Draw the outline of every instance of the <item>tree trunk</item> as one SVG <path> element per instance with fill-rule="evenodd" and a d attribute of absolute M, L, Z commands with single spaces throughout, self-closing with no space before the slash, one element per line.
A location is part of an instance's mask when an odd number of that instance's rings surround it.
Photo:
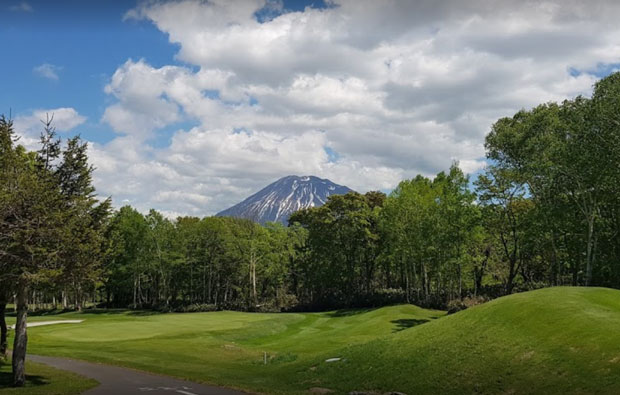
<path fill-rule="evenodd" d="M 255 308 L 258 304 L 257 292 L 256 285 L 256 262 L 257 260 L 253 251 L 250 257 L 250 277 L 252 288 L 252 300 L 254 305 L 253 308 Z"/>
<path fill-rule="evenodd" d="M 474 296 L 477 296 L 479 291 L 481 291 L 482 287 L 482 282 L 486 268 L 487 266 L 491 251 L 491 246 L 486 246 L 484 253 L 484 258 L 480 268 L 474 268 Z"/>
<path fill-rule="evenodd" d="M 6 358 L 8 350 L 8 344 L 7 340 L 8 330 L 5 317 L 6 306 L 7 304 L 6 295 L 2 294 L 0 297 L 0 359 Z"/>
<path fill-rule="evenodd" d="M 423 287 L 424 297 L 425 303 L 428 303 L 430 290 L 429 284 L 429 280 L 427 271 L 426 264 L 422 263 L 422 271 L 423 277 L 422 279 L 423 283 Z"/>
<path fill-rule="evenodd" d="M 509 265 L 509 273 L 505 289 L 506 294 L 508 295 L 512 294 L 512 292 L 514 288 L 514 280 L 516 276 L 517 272 L 516 267 L 516 258 L 510 258 Z"/>
<path fill-rule="evenodd" d="M 15 336 L 13 346 L 12 362 L 13 376 L 13 382 L 14 386 L 19 387 L 24 386 L 26 377 L 25 374 L 25 363 L 27 347 L 27 321 L 28 303 L 27 284 L 22 278 L 18 283 L 16 306 L 17 310 L 17 318 L 15 330 Z"/>
<path fill-rule="evenodd" d="M 406 268 L 405 269 L 405 276 L 404 274 L 406 285 L 406 301 L 407 303 L 411 303 L 410 300 L 410 288 L 409 275 L 408 264 L 407 267 L 403 261 L 402 267 Z"/>
<path fill-rule="evenodd" d="M 590 285 L 592 277 L 592 265 L 593 251 L 594 237 L 593 239 L 594 231 L 594 215 L 591 215 L 588 219 L 588 233 L 587 240 L 586 263 L 586 272 L 585 285 L 588 286 Z"/>
<path fill-rule="evenodd" d="M 82 307 L 83 297 L 82 292 L 81 285 L 77 285 L 74 290 L 75 294 L 75 304 L 76 310 L 80 312 L 82 311 Z"/>
<path fill-rule="evenodd" d="M 461 299 L 463 298 L 462 287 L 462 270 L 460 262 L 458 265 L 457 263 L 458 281 L 458 298 Z"/>

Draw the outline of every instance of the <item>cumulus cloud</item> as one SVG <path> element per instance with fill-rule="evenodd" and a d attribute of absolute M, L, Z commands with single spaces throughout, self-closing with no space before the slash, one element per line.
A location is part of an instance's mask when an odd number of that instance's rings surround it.
<path fill-rule="evenodd" d="M 468 173 L 484 167 L 484 137 L 495 120 L 539 103 L 587 94 L 598 77 L 591 71 L 620 62 L 620 6 L 617 2 L 543 1 L 382 1 L 336 0 L 323 10 L 310 7 L 298 12 L 287 12 L 279 1 L 181 0 L 177 1 L 144 1 L 124 17 L 150 21 L 180 47 L 176 58 L 185 64 L 156 67 L 141 59 L 129 60 L 117 69 L 104 91 L 115 101 L 108 106 L 102 119 L 120 135 L 115 141 L 93 147 L 97 184 L 102 194 L 112 194 L 117 202 L 129 202 L 144 210 L 154 207 L 168 213 L 209 215 L 239 201 L 272 180 L 290 174 L 314 174 L 362 191 L 393 188 L 401 179 L 445 170 L 456 159 Z M 156 141 L 161 131 L 169 132 L 169 145 Z M 181 128 L 174 126 L 188 122 L 196 126 Z"/>
<path fill-rule="evenodd" d="M 47 63 L 45 63 L 40 65 L 33 68 L 33 72 L 38 75 L 44 78 L 56 81 L 60 79 L 58 74 L 62 68 L 62 67 L 54 65 Z"/>

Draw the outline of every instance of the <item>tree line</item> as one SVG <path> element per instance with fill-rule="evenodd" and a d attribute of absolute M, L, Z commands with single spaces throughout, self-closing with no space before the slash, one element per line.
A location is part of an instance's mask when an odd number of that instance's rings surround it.
<path fill-rule="evenodd" d="M 4 314 L 7 302 L 16 302 L 17 326 L 13 348 L 13 365 L 16 385 L 23 384 L 27 307 L 82 308 L 87 304 L 101 307 L 146 308 L 167 311 L 204 311 L 222 309 L 265 311 L 342 308 L 407 302 L 430 307 L 457 309 L 479 301 L 519 291 L 557 285 L 571 285 L 620 287 L 620 72 L 598 81 L 590 98 L 580 97 L 560 103 L 547 103 L 496 121 L 485 140 L 488 166 L 472 181 L 455 164 L 431 178 L 421 175 L 401 182 L 389 195 L 377 191 L 331 196 L 324 206 L 297 211 L 290 217 L 288 226 L 276 224 L 259 225 L 246 219 L 182 217 L 172 220 L 153 210 L 144 214 L 127 205 L 113 212 L 109 200 L 97 199 L 92 182 L 93 169 L 88 163 L 87 146 L 77 136 L 63 144 L 56 138 L 50 119 L 45 123 L 39 151 L 31 152 L 19 145 L 10 120 L 0 117 L 0 318 L 2 354 L 7 348 Z"/>

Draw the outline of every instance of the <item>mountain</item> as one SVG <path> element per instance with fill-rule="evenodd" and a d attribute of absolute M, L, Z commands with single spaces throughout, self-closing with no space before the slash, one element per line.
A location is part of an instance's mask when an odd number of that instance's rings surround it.
<path fill-rule="evenodd" d="M 226 216 L 250 219 L 261 224 L 268 222 L 280 222 L 286 225 L 289 217 L 292 213 L 303 208 L 322 206 L 330 195 L 346 194 L 352 190 L 347 187 L 336 184 L 329 180 L 311 176 L 288 176 L 278 180 L 241 202 L 217 214 L 217 216 Z"/>

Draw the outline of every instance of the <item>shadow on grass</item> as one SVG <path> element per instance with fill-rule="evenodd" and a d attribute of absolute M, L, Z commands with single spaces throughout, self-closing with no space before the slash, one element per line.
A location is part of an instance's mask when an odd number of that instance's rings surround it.
<path fill-rule="evenodd" d="M 131 316 L 148 316 L 166 314 L 168 313 L 166 313 L 154 310 L 134 310 L 127 313 L 127 314 Z"/>
<path fill-rule="evenodd" d="M 395 324 L 396 327 L 393 330 L 393 332 L 397 332 L 425 323 L 431 321 L 427 319 L 399 319 L 397 320 L 392 320 L 391 323 Z"/>
<path fill-rule="evenodd" d="M 110 308 L 112 309 L 98 308 L 92 308 L 90 309 L 85 309 L 80 312 L 74 310 L 73 313 L 80 313 L 86 315 L 92 314 L 93 315 L 102 315 L 125 314 L 129 311 L 126 309 L 118 309 Z"/>
<path fill-rule="evenodd" d="M 160 311 L 152 310 L 140 310 L 118 309 L 105 309 L 99 308 L 97 309 L 87 309 L 80 312 L 72 311 L 75 313 L 80 313 L 84 315 L 117 315 L 140 316 L 149 316 L 153 315 L 166 314 Z"/>
<path fill-rule="evenodd" d="M 41 376 L 33 375 L 26 375 L 26 383 L 25 387 L 36 387 L 50 384 L 48 380 Z M 11 371 L 0 371 L 0 390 L 4 389 L 13 388 L 13 379 Z"/>
<path fill-rule="evenodd" d="M 352 316 L 369 312 L 376 309 L 372 308 L 362 308 L 360 309 L 344 309 L 331 312 L 327 314 L 328 316 L 336 318 L 337 317 L 345 317 Z"/>

